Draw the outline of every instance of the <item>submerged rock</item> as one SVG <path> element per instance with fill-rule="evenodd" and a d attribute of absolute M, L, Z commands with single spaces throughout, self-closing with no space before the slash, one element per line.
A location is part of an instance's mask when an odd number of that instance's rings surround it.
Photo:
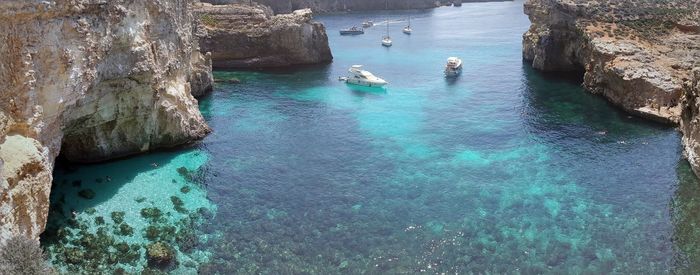
<path fill-rule="evenodd" d="M 183 194 L 185 194 L 189 193 L 191 189 L 189 189 L 191 188 L 187 186 L 183 186 L 180 190 Z"/>
<path fill-rule="evenodd" d="M 122 223 L 119 227 L 118 235 L 126 236 L 130 236 L 133 235 L 133 228 L 127 224 L 126 223 Z"/>
<path fill-rule="evenodd" d="M 167 267 L 175 262 L 176 251 L 169 245 L 163 242 L 158 242 L 147 245 L 147 257 L 149 266 L 161 268 Z"/>
<path fill-rule="evenodd" d="M 178 212 L 181 213 L 187 213 L 187 209 L 185 208 L 184 207 L 184 203 L 179 197 L 175 196 L 171 196 L 171 200 L 173 204 L 174 209 Z"/>
<path fill-rule="evenodd" d="M 155 207 L 151 207 L 147 208 L 143 208 L 141 211 L 141 216 L 152 222 L 158 221 L 162 216 L 162 211 L 159 209 Z"/>
<path fill-rule="evenodd" d="M 124 220 L 125 212 L 120 211 L 116 211 L 111 213 L 111 217 L 115 224 L 119 224 L 123 222 Z"/>
<path fill-rule="evenodd" d="M 310 64 L 331 62 L 332 57 L 325 28 L 321 23 L 312 21 L 312 13 L 310 9 L 298 10 L 289 14 L 273 15 L 271 10 L 263 6 L 254 6 L 237 4 L 223 5 L 198 4 L 194 8 L 195 13 L 199 20 L 199 28 L 202 33 L 200 43 L 203 52 L 211 52 L 213 68 L 246 68 L 279 67 L 302 64 Z"/>

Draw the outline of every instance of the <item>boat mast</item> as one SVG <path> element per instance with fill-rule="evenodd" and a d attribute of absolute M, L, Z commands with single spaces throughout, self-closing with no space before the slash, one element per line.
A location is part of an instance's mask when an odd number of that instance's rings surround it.
<path fill-rule="evenodd" d="M 389 20 L 387 16 L 386 21 L 386 26 L 387 24 L 386 33 L 386 37 L 389 37 Z M 385 8 L 388 12 L 388 0 L 386 0 L 385 3 Z"/>

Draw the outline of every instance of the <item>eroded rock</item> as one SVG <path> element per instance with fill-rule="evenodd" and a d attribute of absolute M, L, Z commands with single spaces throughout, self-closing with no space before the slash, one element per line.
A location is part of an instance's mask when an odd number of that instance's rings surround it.
<path fill-rule="evenodd" d="M 584 85 L 591 92 L 602 95 L 610 101 L 631 113 L 654 120 L 681 125 L 686 154 L 696 174 L 700 174 L 700 129 L 698 121 L 700 88 L 698 84 L 698 72 L 700 65 L 700 38 L 697 34 L 697 24 L 699 20 L 698 1 L 673 0 L 669 1 L 617 1 L 614 7 L 610 1 L 550 0 L 526 0 L 525 11 L 532 23 L 529 31 L 523 35 L 523 55 L 526 60 L 530 60 L 534 68 L 547 71 L 585 70 Z"/>
<path fill-rule="evenodd" d="M 259 5 L 253 6 L 236 4 L 224 5 L 198 4 L 194 10 L 199 22 L 200 43 L 203 52 L 211 52 L 213 68 L 245 68 L 278 67 L 303 64 L 311 64 L 329 62 L 333 59 L 329 45 L 325 27 L 320 23 L 312 21 L 312 13 L 310 9 L 298 10 L 288 14 L 274 15 L 270 9 Z"/>

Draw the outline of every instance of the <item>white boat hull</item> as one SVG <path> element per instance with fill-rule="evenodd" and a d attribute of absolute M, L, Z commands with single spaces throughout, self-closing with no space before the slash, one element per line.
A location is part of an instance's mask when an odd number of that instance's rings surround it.
<path fill-rule="evenodd" d="M 384 82 L 374 82 L 358 79 L 352 78 L 348 78 L 346 81 L 346 83 L 356 85 L 370 87 L 383 87 L 388 83 Z"/>
<path fill-rule="evenodd" d="M 387 47 L 391 47 L 393 44 L 391 40 L 383 40 L 382 43 L 383 46 Z"/>
<path fill-rule="evenodd" d="M 453 69 L 449 69 L 445 70 L 445 76 L 450 77 L 455 77 L 461 74 L 462 72 L 462 67 L 458 67 L 460 68 Z"/>

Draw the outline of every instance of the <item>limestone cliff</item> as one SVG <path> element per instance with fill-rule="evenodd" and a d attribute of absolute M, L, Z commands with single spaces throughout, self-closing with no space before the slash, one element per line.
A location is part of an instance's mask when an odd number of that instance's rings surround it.
<path fill-rule="evenodd" d="M 212 80 L 208 57 L 200 53 L 193 29 L 189 1 L 143 0 L 64 0 L 50 1 L 28 0 L 0 0 L 0 118 L 0 242 L 11 234 L 23 234 L 36 239 L 43 230 L 49 206 L 48 200 L 51 184 L 54 158 L 60 153 L 72 161 L 98 161 L 163 147 L 173 146 L 201 138 L 210 131 L 198 110 L 197 102 L 192 95 L 210 89 Z"/>
<path fill-rule="evenodd" d="M 321 23 L 312 21 L 312 13 L 309 9 L 295 11 L 290 14 L 273 15 L 271 10 L 264 6 L 257 5 L 253 6 L 236 4 L 222 5 L 200 4 L 195 7 L 195 13 L 199 19 L 201 35 L 200 43 L 203 52 L 211 52 L 212 61 L 215 68 L 240 68 L 279 67 L 292 65 L 322 63 L 331 61 L 332 57 L 325 28 Z"/>
<path fill-rule="evenodd" d="M 525 59 L 531 61 L 534 68 L 547 71 L 585 70 L 584 86 L 593 93 L 601 94 L 613 103 L 634 114 L 669 123 L 680 123 L 687 155 L 696 172 L 700 172 L 700 144 L 700 124 L 697 120 L 700 107 L 698 99 L 698 73 L 692 73 L 693 69 L 700 66 L 700 13 L 700 0 L 678 0 L 660 1 L 648 0 L 628 1 L 534 0 L 525 0 L 525 12 L 533 23 L 523 39 L 523 54 Z"/>
<path fill-rule="evenodd" d="M 639 2 L 621 1 L 615 5 L 607 1 L 542 0 L 527 0 L 524 5 L 532 23 L 530 30 L 524 35 L 523 48 L 524 58 L 533 62 L 533 67 L 547 71 L 556 71 L 581 69 L 585 71 L 584 84 L 591 92 L 603 95 L 615 104 L 634 114 L 665 122 L 678 123 L 681 109 L 679 105 L 684 79 L 688 79 L 691 68 L 695 66 L 700 54 L 697 34 L 672 26 L 695 17 L 692 2 L 670 1 L 663 7 L 651 0 L 643 0 Z"/>

